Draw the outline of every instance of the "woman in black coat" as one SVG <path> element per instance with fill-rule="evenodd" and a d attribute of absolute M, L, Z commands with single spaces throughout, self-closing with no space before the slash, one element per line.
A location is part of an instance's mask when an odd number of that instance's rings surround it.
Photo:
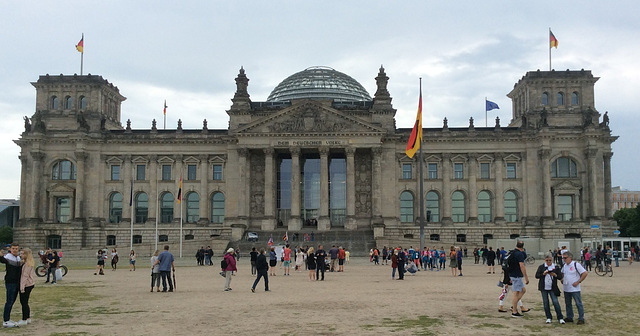
<path fill-rule="evenodd" d="M 552 316 L 549 303 L 549 297 L 551 298 L 559 323 L 561 324 L 565 324 L 558 298 L 560 291 L 558 287 L 557 280 L 563 279 L 562 268 L 553 263 L 553 257 L 551 253 L 546 253 L 544 263 L 539 266 L 534 277 L 539 279 L 538 288 L 541 291 L 546 318 L 547 318 L 546 323 L 548 324 L 552 322 Z"/>

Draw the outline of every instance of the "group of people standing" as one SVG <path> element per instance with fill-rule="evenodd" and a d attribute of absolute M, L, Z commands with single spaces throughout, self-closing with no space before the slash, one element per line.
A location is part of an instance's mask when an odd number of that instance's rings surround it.
<path fill-rule="evenodd" d="M 20 250 L 19 244 L 14 242 L 10 245 L 9 253 L 5 255 L 4 251 L 0 251 L 0 263 L 6 264 L 5 284 L 6 290 L 6 300 L 3 313 L 3 327 L 6 328 L 24 326 L 31 323 L 31 319 L 29 303 L 30 294 L 35 286 L 35 261 L 31 250 L 27 248 Z M 14 304 L 19 295 L 22 308 L 22 319 L 16 322 L 10 319 L 11 312 Z"/>
<path fill-rule="evenodd" d="M 584 308 L 582 302 L 580 285 L 589 274 L 581 264 L 573 260 L 573 255 L 568 249 L 561 249 L 562 264 L 556 264 L 552 253 L 546 253 L 544 263 L 538 266 L 534 277 L 538 280 L 538 288 L 542 296 L 547 324 L 552 323 L 552 314 L 550 308 L 550 300 L 554 307 L 557 320 L 562 324 L 574 322 L 573 304 L 575 303 L 578 311 L 578 317 L 577 324 L 584 324 Z M 524 262 L 526 257 L 523 241 L 518 241 L 515 250 L 511 251 L 508 257 L 504 280 L 504 286 L 500 298 L 500 312 L 508 312 L 502 307 L 504 298 L 510 285 L 513 293 L 512 300 L 512 317 L 523 317 L 523 313 L 530 312 L 522 303 L 522 298 L 526 292 L 526 286 L 530 283 Z M 566 316 L 563 316 L 558 298 L 561 294 L 557 280 L 562 281 L 562 288 L 564 292 Z"/>
<path fill-rule="evenodd" d="M 214 253 L 210 246 L 207 246 L 205 249 L 202 245 L 201 248 L 197 251 L 195 256 L 197 261 L 198 266 L 202 266 L 206 265 L 209 266 L 213 265 L 212 260 Z"/>

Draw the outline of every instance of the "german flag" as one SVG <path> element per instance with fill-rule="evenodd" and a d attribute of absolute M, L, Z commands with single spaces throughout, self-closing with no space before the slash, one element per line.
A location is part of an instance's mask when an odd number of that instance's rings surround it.
<path fill-rule="evenodd" d="M 77 51 L 83 53 L 83 43 L 84 37 L 83 34 L 81 39 L 76 46 Z"/>
<path fill-rule="evenodd" d="M 419 149 L 421 145 L 422 139 L 422 94 L 420 89 L 419 103 L 418 108 L 416 120 L 408 142 L 406 149 L 406 155 L 411 159 Z"/>
<path fill-rule="evenodd" d="M 555 47 L 557 49 L 559 41 L 558 43 L 558 41 L 554 35 L 551 31 L 550 29 L 549 31 L 550 37 L 549 35 L 550 41 L 550 48 L 554 48 Z"/>

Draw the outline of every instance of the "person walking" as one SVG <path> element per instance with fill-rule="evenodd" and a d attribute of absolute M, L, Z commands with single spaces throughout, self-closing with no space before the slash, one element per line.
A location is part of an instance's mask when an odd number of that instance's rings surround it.
<path fill-rule="evenodd" d="M 268 292 L 269 290 L 268 272 L 269 266 L 266 259 L 265 252 L 264 248 L 261 248 L 259 254 L 256 259 L 256 263 L 257 277 L 255 280 L 251 289 L 251 291 L 255 293 L 255 289 L 261 278 L 264 278 L 265 292 Z"/>
<path fill-rule="evenodd" d="M 457 265 L 459 273 L 458 276 L 463 276 L 462 271 L 462 264 L 463 252 L 461 248 L 458 248 L 457 251 L 456 255 L 457 257 Z"/>
<path fill-rule="evenodd" d="M 558 301 L 558 296 L 560 295 L 560 291 L 558 287 L 557 280 L 562 280 L 563 276 L 561 268 L 553 263 L 553 257 L 552 253 L 546 253 L 544 262 L 539 266 L 534 277 L 538 279 L 538 289 L 541 293 L 543 301 L 543 305 L 546 317 L 546 323 L 549 324 L 552 322 L 552 316 L 550 308 L 549 299 L 550 297 L 556 313 L 556 316 L 560 324 L 565 324 L 559 302 Z"/>
<path fill-rule="evenodd" d="M 394 249 L 391 250 L 393 250 L 390 260 L 391 258 L 392 276 L 392 280 L 395 280 L 395 277 L 398 266 L 398 255 L 397 257 L 398 251 Z"/>
<path fill-rule="evenodd" d="M 307 264 L 307 268 L 309 272 L 309 281 L 312 281 L 316 279 L 316 257 L 314 253 L 314 249 L 313 247 L 309 247 L 307 253 L 307 258 L 306 260 Z"/>
<path fill-rule="evenodd" d="M 156 261 L 154 265 L 159 265 L 159 270 L 162 281 L 163 288 L 162 292 L 173 292 L 174 286 L 171 277 L 171 271 L 175 272 L 175 267 L 174 263 L 175 259 L 173 255 L 169 250 L 169 245 L 164 245 L 164 251 L 158 255 L 158 259 Z M 167 281 L 169 286 L 167 291 Z"/>
<path fill-rule="evenodd" d="M 60 262 L 60 258 L 56 250 L 52 250 L 51 256 L 49 260 L 48 258 L 48 263 L 49 267 L 47 273 L 47 278 L 46 282 L 49 282 L 50 278 L 49 276 L 52 275 L 51 278 L 51 284 L 54 285 L 56 284 L 56 271 L 59 267 Z"/>
<path fill-rule="evenodd" d="M 118 252 L 117 252 L 116 248 L 113 248 L 111 252 L 111 263 L 112 271 L 115 271 L 117 268 L 117 264 L 119 260 Z"/>
<path fill-rule="evenodd" d="M 512 301 L 512 317 L 522 317 L 521 312 L 524 313 L 529 311 L 529 309 L 525 310 L 523 308 L 520 313 L 518 310 L 518 301 L 520 301 L 526 292 L 525 284 L 526 286 L 529 282 L 529 281 L 524 262 L 526 256 L 524 252 L 524 241 L 517 241 L 516 248 L 513 252 L 513 255 L 509 258 L 514 258 L 511 262 L 514 266 L 509 269 L 509 274 L 512 284 L 512 290 L 513 294 Z"/>
<path fill-rule="evenodd" d="M 151 258 L 150 257 L 151 267 L 151 292 L 153 292 L 154 285 L 155 283 L 156 288 L 156 292 L 160 292 L 160 278 L 161 278 L 159 266 L 156 262 L 158 259 L 159 254 L 159 250 L 155 250 L 155 251 Z"/>
<path fill-rule="evenodd" d="M 21 258 L 24 263 L 21 270 L 19 293 L 20 301 L 22 308 L 22 319 L 16 323 L 19 326 L 23 326 L 31 323 L 29 300 L 31 291 L 32 291 L 35 285 L 35 280 L 36 276 L 35 271 L 35 263 L 32 252 L 29 248 L 23 249 Z"/>
<path fill-rule="evenodd" d="M 6 266 L 5 282 L 6 294 L 6 301 L 4 306 L 3 319 L 3 327 L 7 328 L 16 327 L 18 326 L 17 322 L 11 320 L 10 316 L 13 305 L 17 298 L 19 290 L 21 274 L 21 260 L 19 254 L 19 244 L 14 242 L 10 245 L 9 254 L 5 255 L 3 250 L 0 250 L 0 263 L 4 263 Z"/>
<path fill-rule="evenodd" d="M 131 250 L 129 258 L 130 259 L 129 263 L 130 267 L 130 271 L 135 271 L 136 269 L 135 265 L 136 263 L 136 254 L 134 250 Z"/>
<path fill-rule="evenodd" d="M 338 258 L 338 272 L 344 272 L 344 262 L 346 257 L 346 253 L 344 248 L 341 246 L 339 247 Z"/>
<path fill-rule="evenodd" d="M 297 272 L 301 272 L 305 261 L 305 255 L 304 251 L 302 247 L 299 247 L 296 254 L 295 259 L 296 266 L 295 269 Z"/>
<path fill-rule="evenodd" d="M 330 250 L 329 249 L 330 263 L 330 272 L 334 272 L 337 271 L 337 261 L 339 250 L 334 244 Z M 377 248 L 373 248 L 375 249 L 373 250 L 375 263 L 378 264 L 377 255 Z"/>
<path fill-rule="evenodd" d="M 324 277 L 326 268 L 326 260 L 327 254 L 325 250 L 323 249 L 323 245 L 319 245 L 318 247 L 318 251 L 316 253 L 316 262 L 317 266 L 316 271 L 316 280 L 324 281 Z M 321 279 L 319 276 L 321 272 Z"/>
<path fill-rule="evenodd" d="M 290 276 L 291 258 L 291 252 L 290 244 L 286 243 L 284 251 L 283 249 L 283 258 L 284 272 L 284 276 Z"/>
<path fill-rule="evenodd" d="M 588 274 L 588 272 L 578 263 L 573 260 L 573 256 L 571 252 L 567 251 L 563 253 L 564 266 L 562 268 L 562 272 L 564 276 L 563 283 L 563 287 L 566 309 L 566 322 L 573 322 L 574 316 L 572 301 L 574 301 L 578 310 L 578 319 L 577 324 L 584 324 L 584 309 L 581 297 L 581 289 L 580 284 L 584 281 Z"/>
<path fill-rule="evenodd" d="M 229 248 L 223 258 L 226 262 L 226 268 L 222 269 L 224 273 L 225 280 L 224 291 L 230 291 L 232 290 L 230 286 L 232 276 L 232 272 L 237 271 L 236 262 L 234 255 L 234 248 Z"/>

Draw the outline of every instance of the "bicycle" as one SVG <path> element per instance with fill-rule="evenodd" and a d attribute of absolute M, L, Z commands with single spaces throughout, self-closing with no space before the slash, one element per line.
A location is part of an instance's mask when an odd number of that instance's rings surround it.
<path fill-rule="evenodd" d="M 38 277 L 45 277 L 47 273 L 47 267 L 44 266 L 46 265 L 41 265 L 36 267 L 35 272 Z M 68 273 L 68 269 L 67 266 L 63 265 L 59 265 L 59 267 L 62 271 L 62 276 L 64 276 Z"/>
<path fill-rule="evenodd" d="M 613 276 L 613 269 L 610 263 L 604 262 L 600 262 L 594 269 L 595 273 L 600 276 L 604 276 L 608 274 L 610 278 L 611 277 Z"/>
<path fill-rule="evenodd" d="M 528 254 L 527 255 L 527 256 L 525 260 L 525 263 L 528 264 L 533 264 L 535 263 L 535 259 L 532 255 Z"/>

